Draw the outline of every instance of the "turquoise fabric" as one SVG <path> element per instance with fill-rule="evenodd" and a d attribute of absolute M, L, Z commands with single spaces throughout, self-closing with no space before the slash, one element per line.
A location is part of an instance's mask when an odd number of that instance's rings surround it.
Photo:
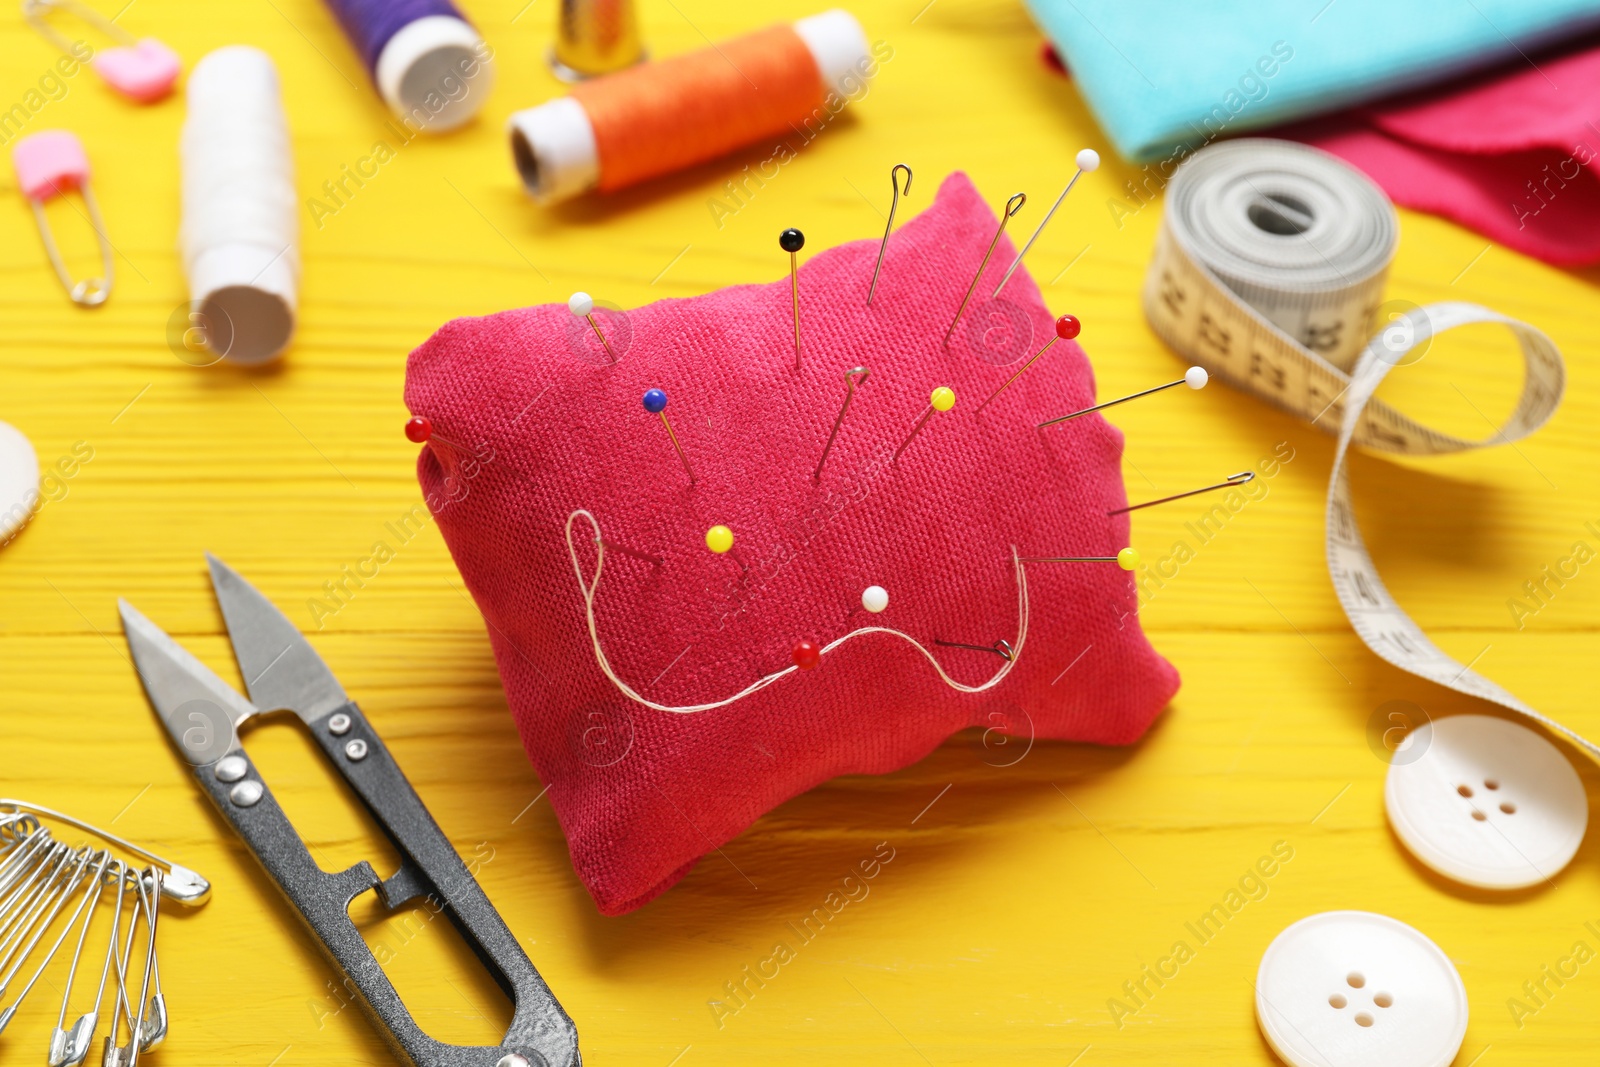
<path fill-rule="evenodd" d="M 1541 47 L 1600 27 L 1600 0 L 1277 0 L 1026 0 L 1033 14 L 1060 51 L 1094 113 L 1122 156 L 1139 162 L 1160 159 L 1193 150 L 1216 137 L 1324 113 L 1498 63 L 1524 62 Z"/>

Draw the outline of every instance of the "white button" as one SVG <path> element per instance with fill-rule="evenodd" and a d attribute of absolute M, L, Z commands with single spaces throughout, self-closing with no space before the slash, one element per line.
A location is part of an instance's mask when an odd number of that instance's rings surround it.
<path fill-rule="evenodd" d="M 31 518 L 39 502 L 40 472 L 36 455 L 29 441 L 22 433 L 6 423 L 0 422 L 0 546 Z"/>
<path fill-rule="evenodd" d="M 1456 882 L 1480 888 L 1515 890 L 1551 879 L 1573 858 L 1585 834 L 1589 805 L 1580 778 L 1564 755 L 1536 731 L 1493 716 L 1456 715 L 1423 725 L 1411 733 L 1410 744 L 1422 754 L 1410 762 L 1391 763 L 1384 792 L 1388 817 L 1398 837 L 1422 863 Z"/>
<path fill-rule="evenodd" d="M 1277 936 L 1263 956 L 1256 982 L 1256 1013 L 1261 1030 L 1278 1056 L 1292 1067 L 1448 1067 L 1461 1047 L 1468 1020 L 1468 1003 L 1462 980 L 1445 954 L 1423 934 L 1398 920 L 1369 912 L 1337 911 L 1314 915 L 1294 923 Z"/>

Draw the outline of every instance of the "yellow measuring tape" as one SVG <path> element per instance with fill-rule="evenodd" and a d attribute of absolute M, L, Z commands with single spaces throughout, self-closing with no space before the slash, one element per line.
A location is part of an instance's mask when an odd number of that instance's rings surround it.
<path fill-rule="evenodd" d="M 1494 702 L 1542 724 L 1600 760 L 1600 747 L 1541 713 L 1438 648 L 1396 602 L 1378 575 L 1354 516 L 1346 460 L 1351 445 L 1411 456 L 1460 452 L 1520 440 L 1545 425 L 1560 403 L 1567 377 L 1560 351 L 1540 330 L 1477 305 L 1452 301 L 1383 315 L 1382 291 L 1398 238 L 1393 206 L 1371 180 L 1330 155 L 1302 144 L 1263 139 L 1246 139 L 1216 144 L 1195 154 L 1178 169 L 1167 189 L 1165 215 L 1142 298 L 1153 331 L 1187 361 L 1338 437 L 1327 505 L 1326 555 L 1335 591 L 1352 626 L 1369 648 L 1393 665 L 1450 689 Z M 1502 323 L 1517 339 L 1526 367 L 1521 397 L 1505 425 L 1481 442 L 1434 431 L 1372 397 L 1390 369 L 1417 360 L 1435 335 L 1473 323 Z"/>

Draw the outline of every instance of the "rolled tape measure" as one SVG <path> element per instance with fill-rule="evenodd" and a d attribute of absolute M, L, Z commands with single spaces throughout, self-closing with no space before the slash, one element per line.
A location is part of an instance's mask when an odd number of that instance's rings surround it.
<path fill-rule="evenodd" d="M 1182 357 L 1204 367 L 1212 374 L 1338 437 L 1327 503 L 1326 551 L 1329 573 L 1352 627 L 1370 649 L 1393 665 L 1450 689 L 1493 702 L 1545 725 L 1600 761 L 1600 746 L 1549 718 L 1439 649 L 1396 602 L 1380 579 L 1354 517 L 1345 459 L 1352 444 L 1404 455 L 1447 454 L 1518 441 L 1538 429 L 1554 414 L 1564 390 L 1566 370 L 1560 352 L 1542 331 L 1478 305 L 1450 302 L 1380 315 L 1386 274 L 1398 240 L 1394 210 L 1380 189 L 1362 174 L 1326 153 L 1303 145 L 1267 139 L 1243 139 L 1209 146 L 1182 163 L 1168 186 L 1162 227 L 1143 293 L 1144 310 L 1154 331 Z M 1521 397 L 1504 426 L 1480 442 L 1432 430 L 1372 397 L 1390 369 L 1418 359 L 1435 335 L 1472 323 L 1501 323 L 1515 335 L 1526 365 Z"/>

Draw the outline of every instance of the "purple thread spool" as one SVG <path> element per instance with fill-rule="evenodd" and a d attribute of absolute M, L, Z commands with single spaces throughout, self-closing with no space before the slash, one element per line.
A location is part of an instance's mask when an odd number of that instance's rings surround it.
<path fill-rule="evenodd" d="M 485 101 L 493 81 L 492 52 L 484 40 L 449 0 L 326 0 L 368 69 L 376 88 L 394 113 L 415 129 L 437 132 L 454 128 L 470 119 Z"/>

